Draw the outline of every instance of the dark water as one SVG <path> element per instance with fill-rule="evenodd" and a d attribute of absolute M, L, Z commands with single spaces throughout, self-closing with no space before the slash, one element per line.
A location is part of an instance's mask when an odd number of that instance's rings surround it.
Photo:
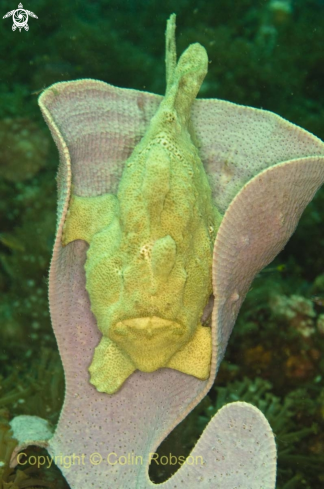
<path fill-rule="evenodd" d="M 205 98 L 216 98 L 271 111 L 324 139 L 324 2 L 318 0 L 238 1 L 221 0 L 135 1 L 53 2 L 33 0 L 22 5 L 39 17 L 28 16 L 29 31 L 23 27 L 12 30 L 13 16 L 1 20 L 0 53 L 0 346 L 0 462 L 0 484 L 17 484 L 9 487 L 67 487 L 59 471 L 37 470 L 33 467 L 26 468 L 24 476 L 8 468 L 7 462 L 12 449 L 7 423 L 18 414 L 39 415 L 56 424 L 64 396 L 63 375 L 48 311 L 47 276 L 55 232 L 57 151 L 37 106 L 37 97 L 47 87 L 56 82 L 87 78 L 102 80 L 116 86 L 163 94 L 165 89 L 164 36 L 166 20 L 173 11 L 177 13 L 177 49 L 180 54 L 190 43 L 198 42 L 205 46 L 209 59 L 209 71 L 198 96 Z M 281 489 L 295 488 L 316 489 L 324 487 L 324 252 L 324 195 L 321 189 L 305 211 L 294 235 L 284 250 L 269 267 L 257 276 L 240 314 L 214 387 L 206 398 L 161 449 L 187 455 L 213 413 L 225 403 L 236 400 L 245 400 L 258 406 L 266 415 L 275 433 L 279 453 L 277 487 Z M 169 474 L 169 468 L 159 469 L 152 467 L 152 480 L 163 481 Z M 6 0 L 1 3 L 1 17 L 18 7 L 15 2 Z"/>

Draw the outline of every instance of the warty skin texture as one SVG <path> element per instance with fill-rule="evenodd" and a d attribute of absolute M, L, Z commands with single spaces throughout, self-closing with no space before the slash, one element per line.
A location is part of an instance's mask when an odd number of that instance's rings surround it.
<path fill-rule="evenodd" d="M 211 191 L 204 168 L 190 134 L 190 114 L 192 105 L 207 71 L 208 60 L 206 50 L 200 44 L 192 44 L 175 65 L 174 23 L 170 22 L 167 33 L 167 88 L 165 97 L 142 139 L 126 162 L 116 195 L 108 194 L 92 198 L 72 196 L 64 228 L 63 245 L 81 238 L 89 243 L 85 267 L 86 275 L 86 286 L 91 302 L 91 308 L 103 337 L 95 352 L 90 369 L 91 381 L 100 392 L 115 393 L 135 368 L 148 373 L 163 367 L 170 367 L 204 380 L 209 377 L 211 356 L 211 328 L 202 326 L 201 319 L 205 307 L 212 293 L 212 254 L 216 233 L 222 217 L 212 202 Z"/>

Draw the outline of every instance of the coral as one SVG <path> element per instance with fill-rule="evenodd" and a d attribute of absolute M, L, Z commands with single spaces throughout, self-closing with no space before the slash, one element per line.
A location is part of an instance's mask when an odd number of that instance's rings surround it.
<path fill-rule="evenodd" d="M 27 186 L 22 182 L 13 183 L 2 188 L 5 201 L 7 205 L 7 212 L 2 214 L 0 240 L 0 286 L 2 298 L 0 305 L 0 315 L 1 321 L 0 342 L 13 345 L 13 354 L 15 354 L 15 342 L 28 340 L 34 343 L 38 341 L 48 342 L 51 336 L 46 286 L 46 281 L 55 225 L 55 219 L 52 213 L 54 209 L 54 204 L 48 196 L 55 192 L 54 174 L 48 173 L 35 177 Z M 1 354 L 8 354 L 7 350 Z M 0 206 L 5 203 L 0 202 Z"/>
<path fill-rule="evenodd" d="M 301 353 L 297 355 L 290 355 L 286 361 L 284 366 L 284 370 L 285 374 L 288 378 L 299 379 L 310 379 L 314 375 L 315 371 L 314 364 L 306 355 Z"/>
<path fill-rule="evenodd" d="M 214 414 L 223 406 L 229 402 L 242 401 L 251 403 L 258 407 L 267 417 L 275 434 L 278 447 L 278 476 L 277 489 L 299 489 L 301 483 L 308 489 L 320 488 L 320 482 L 324 476 L 322 464 L 321 451 L 324 441 L 320 426 L 324 426 L 324 397 L 320 390 L 316 389 L 310 397 L 305 389 L 296 389 L 283 397 L 274 394 L 272 382 L 257 377 L 253 380 L 246 377 L 241 380 L 225 383 L 224 387 L 216 384 L 209 394 L 195 409 L 170 435 L 158 449 L 159 454 L 170 453 L 185 455 L 189 454 L 195 444 L 198 437 Z M 161 482 L 171 475 L 177 468 L 170 466 L 158 467 L 152 464 L 150 468 L 150 473 L 155 482 Z"/>
<path fill-rule="evenodd" d="M 11 372 L 5 379 L 0 375 L 1 388 L 0 393 L 0 489 L 19 489 L 37 487 L 46 487 L 54 489 L 66 489 L 67 485 L 57 468 L 53 467 L 41 470 L 37 467 L 27 464 L 17 469 L 10 469 L 9 463 L 12 452 L 18 442 L 12 438 L 9 422 L 12 417 L 16 415 L 34 412 L 56 424 L 63 399 L 64 391 L 63 371 L 58 353 L 44 347 L 40 352 L 34 352 L 33 359 L 30 369 L 26 369 L 26 362 L 17 362 Z M 34 453 L 38 456 L 42 453 L 37 449 L 28 449 L 29 456 Z"/>
<path fill-rule="evenodd" d="M 49 146 L 49 137 L 34 122 L 26 118 L 6 118 L 0 121 L 0 145 L 1 149 L 0 162 L 0 177 L 14 182 L 23 181 L 32 177 L 45 165 L 48 154 Z"/>
<path fill-rule="evenodd" d="M 279 25 L 290 21 L 293 10 L 292 5 L 292 0 L 271 0 L 268 5 L 269 12 L 270 11 L 273 15 L 273 20 L 275 24 Z"/>
<path fill-rule="evenodd" d="M 244 357 L 246 365 L 251 366 L 254 364 L 258 366 L 258 368 L 264 369 L 268 368 L 272 360 L 273 355 L 271 350 L 266 350 L 262 345 L 257 345 L 257 347 L 247 348 L 244 353 Z"/>
<path fill-rule="evenodd" d="M 26 358 L 20 358 L 15 364 L 15 369 L 14 367 L 4 379 L 1 374 L 0 407 L 10 408 L 10 415 L 27 414 L 32 411 L 39 416 L 47 419 L 54 423 L 57 421 L 60 409 L 63 401 L 64 385 L 63 372 L 61 362 L 57 351 L 52 351 L 52 349 L 43 347 L 39 351 L 31 349 Z M 26 362 L 30 363 L 30 367 L 26 369 Z M 29 357 L 33 357 L 32 362 Z"/>
<path fill-rule="evenodd" d="M 324 293 L 324 274 L 320 274 L 322 275 L 317 276 L 313 284 L 312 288 L 312 292 L 315 294 L 319 294 Z"/>
<path fill-rule="evenodd" d="M 9 419 L 9 411 L 3 408 L 0 408 L 0 487 L 2 488 L 1 484 L 6 480 L 8 473 L 9 469 L 9 465 L 11 454 L 18 442 L 12 438 L 10 430 Z"/>
<path fill-rule="evenodd" d="M 296 295 L 292 295 L 289 297 L 281 295 L 273 296 L 270 302 L 270 307 L 273 315 L 279 319 L 283 319 L 293 328 L 306 338 L 314 334 L 315 330 L 314 321 L 316 314 L 314 310 L 314 305 L 312 301 L 301 296 Z"/>
<path fill-rule="evenodd" d="M 316 326 L 319 333 L 323 336 L 324 336 L 324 314 L 320 314 L 317 319 Z"/>
<path fill-rule="evenodd" d="M 278 451 L 278 472 L 277 489 L 283 489 L 287 488 L 298 489 L 300 484 L 303 479 L 306 487 L 313 488 L 321 486 L 307 486 L 307 480 L 312 475 L 314 468 L 317 473 L 317 484 L 324 475 L 320 450 L 322 439 L 321 431 L 316 421 L 321 422 L 318 417 L 319 396 L 307 397 L 304 389 L 296 389 L 282 399 L 272 393 L 273 387 L 271 383 L 260 378 L 252 379 L 244 378 L 243 380 L 230 383 L 223 387 L 215 386 L 209 397 L 216 399 L 207 407 L 201 405 L 197 414 L 199 418 L 198 424 L 202 430 L 213 415 L 226 403 L 240 400 L 254 404 L 265 414 L 276 436 Z M 307 424 L 304 419 L 308 419 Z"/>

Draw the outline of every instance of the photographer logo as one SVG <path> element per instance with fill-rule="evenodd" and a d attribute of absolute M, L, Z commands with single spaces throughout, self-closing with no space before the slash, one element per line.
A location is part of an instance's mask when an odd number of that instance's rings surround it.
<path fill-rule="evenodd" d="M 13 16 L 12 17 L 13 22 L 12 29 L 14 31 L 18 28 L 20 33 L 22 28 L 23 28 L 27 31 L 29 30 L 28 21 L 29 16 L 38 19 L 38 17 L 32 12 L 23 8 L 23 6 L 20 2 L 16 10 L 8 11 L 3 17 L 3 19 Z"/>

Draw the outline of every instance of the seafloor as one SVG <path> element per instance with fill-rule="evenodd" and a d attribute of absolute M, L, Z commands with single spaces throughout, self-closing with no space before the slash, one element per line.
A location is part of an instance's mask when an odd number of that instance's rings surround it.
<path fill-rule="evenodd" d="M 201 98 L 218 98 L 273 111 L 324 139 L 324 2 L 320 0 L 225 0 L 131 1 L 107 0 L 96 2 L 34 0 L 25 5 L 39 17 L 29 19 L 29 31 L 12 32 L 12 17 L 2 20 L 0 42 L 2 56 L 0 62 L 0 292 L 0 461 L 0 489 L 68 487 L 58 469 L 40 470 L 27 466 L 17 471 L 10 469 L 7 464 L 13 445 L 8 426 L 9 419 L 18 414 L 36 414 L 56 423 L 64 396 L 63 373 L 49 317 L 47 295 L 47 277 L 55 226 L 57 152 L 37 105 L 37 95 L 53 82 L 83 78 L 100 79 L 117 86 L 133 88 L 162 94 L 164 90 L 164 34 L 166 20 L 172 11 L 177 13 L 177 41 L 179 53 L 191 42 L 199 42 L 206 47 L 210 59 L 209 73 L 200 93 Z M 324 221 L 324 188 L 306 210 L 292 239 L 277 259 L 256 278 L 241 311 L 214 387 L 205 399 L 165 442 L 160 449 L 178 454 L 188 453 L 211 416 L 225 403 L 239 399 L 254 403 L 265 413 L 274 431 L 279 452 L 277 489 L 319 489 L 324 487 Z M 161 469 L 152 466 L 151 478 L 159 483 L 170 475 L 169 466 Z M 1 15 L 17 7 L 14 1 L 4 0 L 1 4 Z"/>

